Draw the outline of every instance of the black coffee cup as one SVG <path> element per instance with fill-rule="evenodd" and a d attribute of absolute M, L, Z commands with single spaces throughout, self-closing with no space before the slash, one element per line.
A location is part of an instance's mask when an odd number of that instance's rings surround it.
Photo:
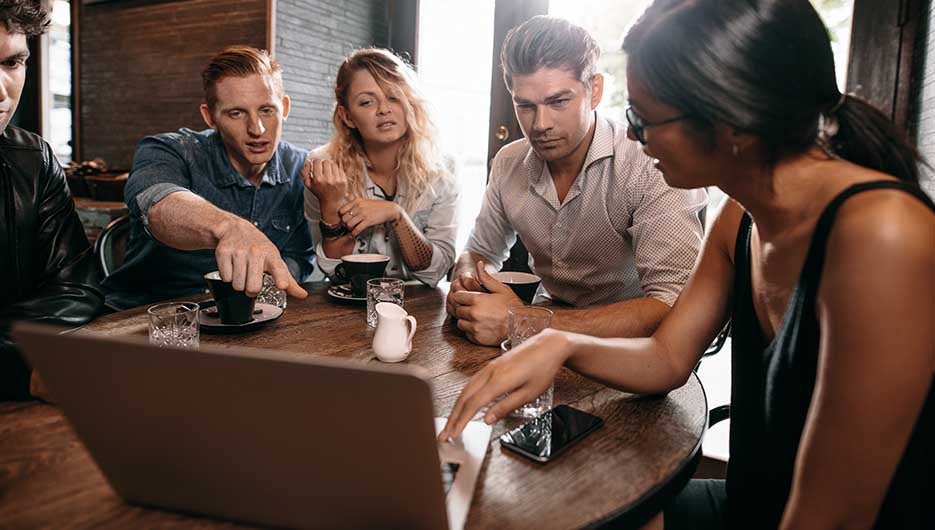
<path fill-rule="evenodd" d="M 522 272 L 505 271 L 492 274 L 492 277 L 510 287 L 516 295 L 526 303 L 531 304 L 534 299 L 541 281 L 540 277 L 536 275 Z"/>
<path fill-rule="evenodd" d="M 204 278 L 214 298 L 219 318 L 223 324 L 243 324 L 253 320 L 256 298 L 248 296 L 244 291 L 238 291 L 233 288 L 231 283 L 222 281 L 217 270 L 206 274 Z"/>
<path fill-rule="evenodd" d="M 335 268 L 335 277 L 342 282 L 350 284 L 354 297 L 366 297 L 367 280 L 384 276 L 385 269 L 390 260 L 389 256 L 372 253 L 370 254 L 351 254 L 341 257 L 342 262 Z"/>

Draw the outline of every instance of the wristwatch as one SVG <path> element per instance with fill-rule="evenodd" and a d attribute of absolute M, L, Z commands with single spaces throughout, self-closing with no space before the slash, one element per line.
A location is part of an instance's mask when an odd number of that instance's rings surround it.
<path fill-rule="evenodd" d="M 322 238 L 337 238 L 349 233 L 349 231 L 346 226 L 342 223 L 333 224 L 327 223 L 320 219 L 319 225 Z"/>

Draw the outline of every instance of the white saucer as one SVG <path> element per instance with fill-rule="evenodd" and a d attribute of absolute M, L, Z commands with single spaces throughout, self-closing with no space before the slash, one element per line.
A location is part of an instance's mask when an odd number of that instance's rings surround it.
<path fill-rule="evenodd" d="M 221 322 L 219 316 L 214 306 L 199 310 L 199 322 L 201 330 L 225 333 L 230 333 L 251 331 L 279 318 L 283 313 L 283 309 L 273 304 L 257 303 L 255 305 L 256 310 L 260 310 L 259 314 L 255 313 L 253 319 L 243 324 L 225 324 Z"/>
<path fill-rule="evenodd" d="M 348 284 L 330 286 L 326 293 L 334 299 L 345 302 L 360 303 L 366 303 L 366 296 L 358 297 L 353 295 L 352 290 Z"/>

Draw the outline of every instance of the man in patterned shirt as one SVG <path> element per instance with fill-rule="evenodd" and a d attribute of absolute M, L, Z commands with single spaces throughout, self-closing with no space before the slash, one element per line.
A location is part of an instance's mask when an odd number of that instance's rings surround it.
<path fill-rule="evenodd" d="M 484 268 L 500 269 L 518 235 L 529 252 L 531 269 L 542 278 L 543 294 L 558 304 L 550 327 L 601 336 L 649 336 L 669 310 L 689 276 L 704 234 L 698 213 L 707 205 L 703 190 L 679 190 L 669 187 L 637 143 L 626 139 L 627 128 L 594 112 L 602 97 L 603 76 L 595 71 L 600 48 L 586 30 L 561 19 L 539 16 L 508 32 L 501 51 L 503 74 L 525 137 L 502 148 L 494 158 L 483 205 L 465 250 L 455 266 L 454 279 L 447 300 L 447 311 L 458 319 L 458 326 L 475 343 L 495 345 L 507 336 L 507 309 L 524 304 L 508 287 L 491 277 Z"/>

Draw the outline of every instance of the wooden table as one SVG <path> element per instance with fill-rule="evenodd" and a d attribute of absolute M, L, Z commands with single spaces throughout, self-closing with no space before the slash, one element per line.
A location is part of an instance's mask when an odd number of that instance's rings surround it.
<path fill-rule="evenodd" d="M 638 397 L 604 387 L 564 369 L 555 380 L 555 403 L 568 403 L 602 417 L 606 424 L 553 462 L 542 466 L 499 448 L 498 436 L 519 423 L 518 419 L 496 423 L 467 522 L 468 528 L 574 528 L 611 523 L 615 526 L 638 524 L 687 479 L 697 461 L 706 424 L 707 401 L 699 380 L 693 374 L 686 385 L 664 397 Z M 237 525 L 129 506 L 117 498 L 56 407 L 35 403 L 0 403 L 0 529 L 73 526 L 103 528 L 147 527 L 240 528 Z M 370 347 L 373 331 L 366 326 L 364 307 L 334 304 L 325 293 L 325 286 L 316 284 L 305 301 L 290 299 L 285 315 L 265 329 L 242 335 L 201 335 L 202 344 L 236 345 L 344 357 L 377 364 Z M 427 369 L 432 379 L 437 416 L 446 416 L 469 377 L 499 353 L 499 349 L 472 344 L 463 337 L 444 312 L 446 288 L 431 289 L 423 286 L 407 285 L 405 308 L 417 318 L 419 325 L 408 362 Z M 102 334 L 145 334 L 148 326 L 144 307 L 103 317 L 85 328 Z"/>

